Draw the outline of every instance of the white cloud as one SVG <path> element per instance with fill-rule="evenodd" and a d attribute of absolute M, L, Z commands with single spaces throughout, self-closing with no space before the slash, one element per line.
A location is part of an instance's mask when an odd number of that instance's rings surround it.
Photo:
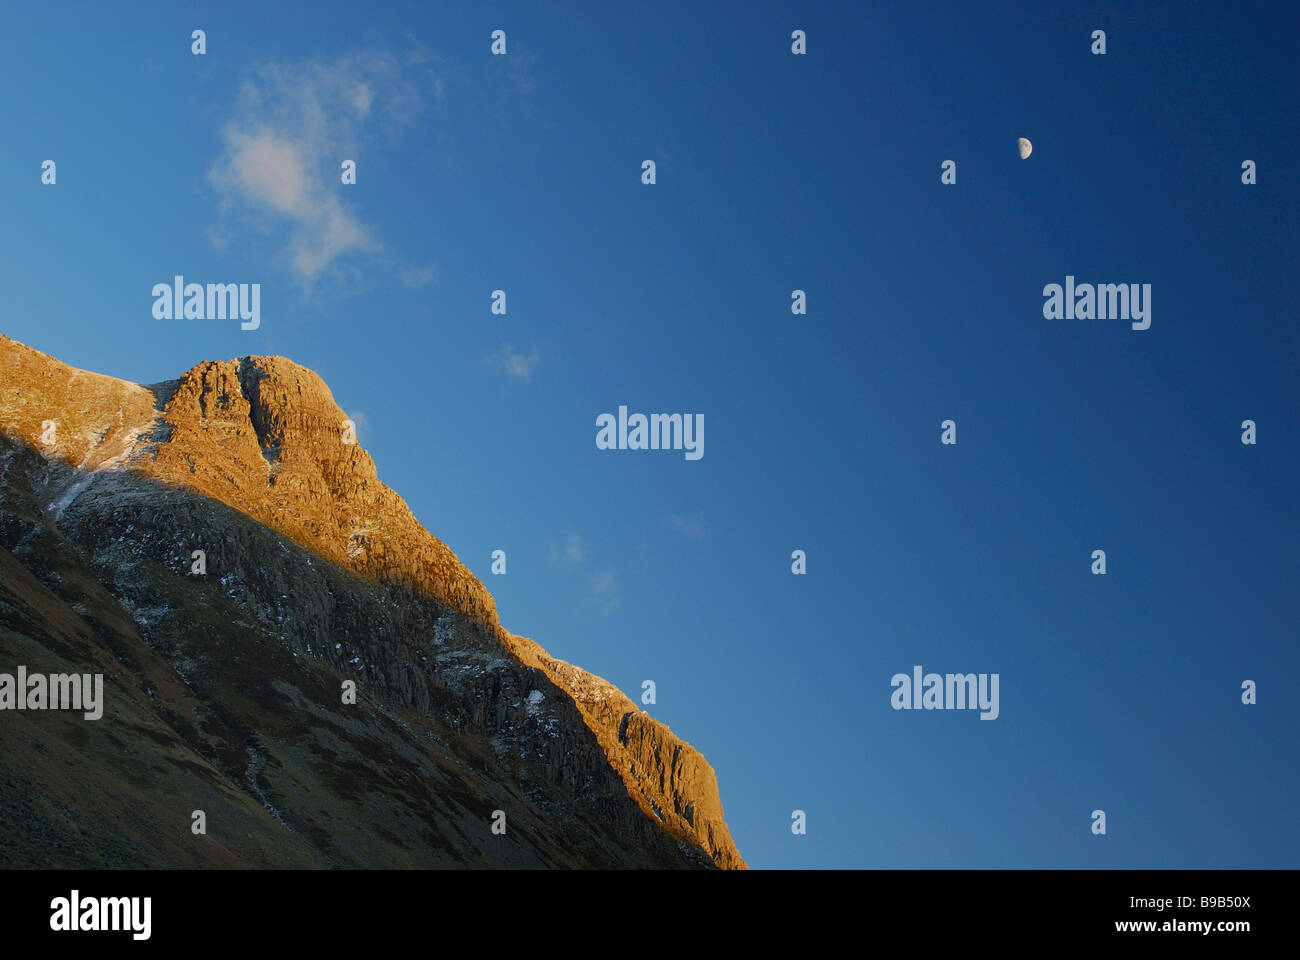
<path fill-rule="evenodd" d="M 526 383 L 531 382 L 532 375 L 539 362 L 539 351 L 535 346 L 528 355 L 514 351 L 512 347 L 508 345 L 502 351 L 491 357 L 485 358 L 485 361 L 500 369 L 509 376 Z"/>
<path fill-rule="evenodd" d="M 589 581 L 590 591 L 589 601 L 602 616 L 608 616 L 618 609 L 620 601 L 618 584 L 616 576 L 612 571 L 602 571 L 591 576 Z"/>
<path fill-rule="evenodd" d="M 683 517 L 676 514 L 670 514 L 665 517 L 666 522 L 676 531 L 687 538 L 693 540 L 703 540 L 707 531 L 704 516 L 702 513 L 692 517 Z"/>
<path fill-rule="evenodd" d="M 363 82 L 357 85 L 352 94 L 352 102 L 354 107 L 358 113 L 364 116 L 369 110 L 370 106 L 373 101 L 373 97 L 369 85 Z"/>
<path fill-rule="evenodd" d="M 438 268 L 435 263 L 422 268 L 418 268 L 411 266 L 402 267 L 398 272 L 399 278 L 403 285 L 409 288 L 417 289 L 423 287 L 436 280 L 438 276 Z"/>
<path fill-rule="evenodd" d="M 574 567 L 582 562 L 584 558 L 584 542 L 581 537 L 575 534 L 571 534 L 563 547 L 553 547 L 548 558 L 548 564 L 553 567 L 562 569 Z"/>
<path fill-rule="evenodd" d="M 361 444 L 364 442 L 363 438 L 369 431 L 370 425 L 364 412 L 358 410 L 347 413 L 347 417 L 352 420 L 355 428 L 357 444 Z"/>
<path fill-rule="evenodd" d="M 303 157 L 294 143 L 278 139 L 273 131 L 266 129 L 250 134 L 228 127 L 225 134 L 230 163 L 228 174 L 230 181 L 240 186 L 251 199 L 270 205 L 273 209 L 303 219 L 310 214 Z"/>
<path fill-rule="evenodd" d="M 360 160 L 363 145 L 378 133 L 393 133 L 410 123 L 423 107 L 421 87 L 412 77 L 412 67 L 387 54 L 364 50 L 327 61 L 264 65 L 242 85 L 231 116 L 221 130 L 223 149 L 209 170 L 209 181 L 218 193 L 223 214 L 285 243 L 286 264 L 307 282 L 349 253 L 382 251 L 382 244 L 363 222 L 340 181 L 342 160 L 358 161 L 359 177 L 365 174 Z M 214 233 L 228 242 L 232 230 Z"/>
<path fill-rule="evenodd" d="M 609 570 L 590 573 L 587 577 L 587 591 L 581 602 L 584 607 L 595 610 L 600 616 L 607 617 L 617 610 L 620 604 L 619 588 L 616 574 Z M 570 534 L 562 546 L 553 546 L 547 560 L 549 567 L 561 570 L 572 570 L 583 564 L 587 558 L 587 544 L 582 537 L 576 534 Z"/>

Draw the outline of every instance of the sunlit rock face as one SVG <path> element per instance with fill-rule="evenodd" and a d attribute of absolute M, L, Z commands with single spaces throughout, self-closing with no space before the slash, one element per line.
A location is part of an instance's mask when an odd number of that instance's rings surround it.
<path fill-rule="evenodd" d="M 745 867 L 726 829 L 714 771 L 701 755 L 610 685 L 500 627 L 492 595 L 448 547 L 419 525 L 400 496 L 384 485 L 328 388 L 315 373 L 281 357 L 255 357 L 200 364 L 173 381 L 143 386 L 73 368 L 0 336 L 0 668 L 104 673 L 106 706 L 99 722 L 64 712 L 6 715 L 0 723 L 0 782 L 14 802 L 0 810 L 0 863 L 7 865 Z M 208 833 L 192 833 L 192 813 L 203 810 Z M 356 704 L 343 703 L 343 681 L 356 683 Z"/>

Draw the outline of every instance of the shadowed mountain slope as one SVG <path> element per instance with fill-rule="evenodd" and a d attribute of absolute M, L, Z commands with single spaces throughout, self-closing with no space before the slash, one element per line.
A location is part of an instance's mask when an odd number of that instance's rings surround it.
<path fill-rule="evenodd" d="M 379 481 L 372 458 L 350 438 L 342 413 L 318 375 L 281 357 L 202 363 L 174 381 L 146 387 L 82 371 L 0 336 L 0 671 L 104 673 L 107 705 L 99 722 L 61 711 L 0 714 L 0 864 L 112 866 L 745 866 L 726 831 L 714 771 L 700 755 L 615 688 L 500 627 L 493 598 L 448 548 L 419 525 L 402 499 Z M 192 811 L 205 811 L 207 836 L 190 833 Z M 357 704 L 343 704 L 339 687 L 355 680 Z M 494 810 L 506 813 L 506 835 L 490 832 Z M 206 574 L 190 572 L 196 550 L 205 552 Z"/>

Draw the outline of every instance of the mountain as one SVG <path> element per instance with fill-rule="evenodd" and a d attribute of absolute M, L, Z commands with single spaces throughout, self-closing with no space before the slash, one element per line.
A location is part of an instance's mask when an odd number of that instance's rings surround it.
<path fill-rule="evenodd" d="M 99 721 L 61 710 L 0 711 L 0 863 L 7 866 L 528 867 L 745 867 L 725 824 L 714 771 L 702 756 L 611 685 L 501 627 L 492 595 L 451 550 L 422 527 L 352 436 L 326 385 L 314 372 L 278 356 L 201 363 L 173 381 L 145 386 L 82 371 L 0 335 L 0 672 L 103 673 L 106 706 Z M 356 704 L 343 703 L 344 681 L 355 682 Z M 193 832 L 194 812 L 202 810 L 207 833 Z"/>

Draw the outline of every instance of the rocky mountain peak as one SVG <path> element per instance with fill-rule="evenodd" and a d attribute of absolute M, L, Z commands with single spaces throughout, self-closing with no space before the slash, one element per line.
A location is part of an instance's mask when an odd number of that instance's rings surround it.
<path fill-rule="evenodd" d="M 49 523 L 57 528 L 63 513 L 83 498 L 83 510 L 93 506 L 96 478 L 129 477 L 219 502 L 353 576 L 442 604 L 482 631 L 519 665 L 539 671 L 570 700 L 631 799 L 647 818 L 674 839 L 702 850 L 717 867 L 745 867 L 725 825 L 714 771 L 700 754 L 604 680 L 548 655 L 540 646 L 501 627 L 492 595 L 447 546 L 420 525 L 402 498 L 379 480 L 376 466 L 320 376 L 283 357 L 251 357 L 200 363 L 175 380 L 144 386 L 80 370 L 0 335 L 0 432 L 14 448 L 37 452 L 47 465 L 31 484 Z"/>

